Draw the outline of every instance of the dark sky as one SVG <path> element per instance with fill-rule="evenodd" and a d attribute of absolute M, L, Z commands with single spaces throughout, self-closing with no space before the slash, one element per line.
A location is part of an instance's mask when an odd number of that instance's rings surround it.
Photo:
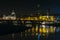
<path fill-rule="evenodd" d="M 8 13 L 9 13 L 13 10 L 11 9 L 15 9 L 15 12 L 17 12 L 17 14 L 21 14 L 24 13 L 22 14 L 26 13 L 25 14 L 29 12 L 30 13 L 32 11 L 37 11 L 38 9 L 42 11 L 45 11 L 49 9 L 49 7 L 51 12 L 60 13 L 60 1 L 58 0 L 19 0 L 21 1 L 13 0 L 15 1 L 11 0 L 3 0 L 1 1 L 0 2 L 0 12 L 1 14 Z M 40 7 L 38 8 L 37 6 L 39 3 Z"/>

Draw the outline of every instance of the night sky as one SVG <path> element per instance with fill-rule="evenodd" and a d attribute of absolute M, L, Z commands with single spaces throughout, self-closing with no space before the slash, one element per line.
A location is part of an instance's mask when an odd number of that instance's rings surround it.
<path fill-rule="evenodd" d="M 22 12 L 24 14 L 32 13 L 30 12 L 40 10 L 42 11 L 45 11 L 49 9 L 51 10 L 49 11 L 56 13 L 60 13 L 60 1 L 58 0 L 19 0 L 21 1 L 14 0 L 16 1 L 10 0 L 4 0 L 0 1 L 0 13 L 3 14 L 7 14 L 12 13 L 10 12 L 14 9 L 17 14 L 21 14 L 22 16 Z M 36 6 L 40 5 L 40 7 L 39 8 Z"/>

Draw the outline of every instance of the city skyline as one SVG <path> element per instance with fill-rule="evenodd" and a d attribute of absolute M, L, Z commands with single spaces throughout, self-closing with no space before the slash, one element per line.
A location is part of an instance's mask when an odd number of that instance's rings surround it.
<path fill-rule="evenodd" d="M 26 15 L 31 14 L 32 11 L 35 11 L 40 10 L 40 12 L 44 12 L 45 11 L 46 13 L 46 10 L 50 9 L 50 12 L 55 13 L 60 13 L 60 8 L 59 4 L 60 4 L 58 0 L 27 0 L 15 1 L 11 1 L 13 0 L 9 1 L 5 0 L 7 1 L 0 1 L 0 14 L 7 14 L 11 13 L 11 12 L 13 9 L 14 7 L 14 11 L 15 11 L 17 15 L 21 15 L 26 14 Z M 39 4 L 39 8 L 37 7 Z M 33 13 L 32 12 L 32 14 L 33 14 Z"/>

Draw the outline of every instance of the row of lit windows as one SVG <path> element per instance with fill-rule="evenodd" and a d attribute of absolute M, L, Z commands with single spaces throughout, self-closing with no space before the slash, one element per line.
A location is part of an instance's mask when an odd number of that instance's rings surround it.
<path fill-rule="evenodd" d="M 43 20 L 48 21 L 54 21 L 55 17 L 54 19 L 54 16 L 48 16 L 50 17 L 45 16 L 33 17 L 29 17 L 31 16 L 24 18 L 20 18 L 20 20 L 40 20 L 45 21 Z"/>
<path fill-rule="evenodd" d="M 26 17 L 20 18 L 12 17 L 11 18 L 9 17 L 4 18 L 6 17 L 1 18 L 1 20 L 37 20 L 48 21 L 54 21 L 55 17 L 54 19 L 54 16 L 50 16 L 46 17 L 48 16 L 42 16 L 36 17 L 32 17 L 28 16 L 30 17 Z"/>

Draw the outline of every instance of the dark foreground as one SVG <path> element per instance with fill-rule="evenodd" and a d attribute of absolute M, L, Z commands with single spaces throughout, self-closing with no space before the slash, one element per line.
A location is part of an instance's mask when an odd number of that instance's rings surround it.
<path fill-rule="evenodd" d="M 60 32 L 52 34 L 51 33 L 48 37 L 44 36 L 46 37 L 42 37 L 39 39 L 44 40 L 60 40 Z"/>

